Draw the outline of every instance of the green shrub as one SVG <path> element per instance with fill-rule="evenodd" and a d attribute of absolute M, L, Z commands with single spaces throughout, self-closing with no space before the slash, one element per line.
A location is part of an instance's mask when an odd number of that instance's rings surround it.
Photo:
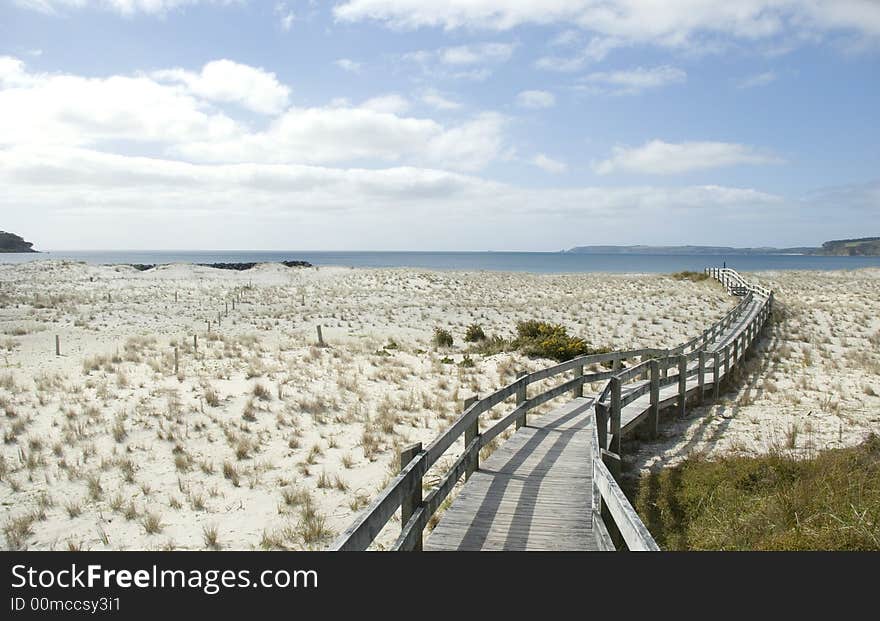
<path fill-rule="evenodd" d="M 481 325 L 475 323 L 468 326 L 466 330 L 465 337 L 465 341 L 470 343 L 479 342 L 485 340 L 486 336 L 481 326 Z"/>
<path fill-rule="evenodd" d="M 453 347 L 453 335 L 447 330 L 436 326 L 434 330 L 433 342 L 436 347 Z"/>
<path fill-rule="evenodd" d="M 679 281 L 688 280 L 693 282 L 697 282 L 705 280 L 709 278 L 708 275 L 702 272 L 686 271 L 683 271 L 671 274 L 672 278 Z"/>
<path fill-rule="evenodd" d="M 469 355 L 465 354 L 462 360 L 459 364 L 460 367 L 471 368 L 475 366 L 475 362 L 473 360 Z"/>
<path fill-rule="evenodd" d="M 581 338 L 568 335 L 566 329 L 561 325 L 532 320 L 517 323 L 517 337 L 513 343 L 514 347 L 518 349 L 527 356 L 553 359 L 560 362 L 584 355 L 594 353 L 588 343 Z"/>

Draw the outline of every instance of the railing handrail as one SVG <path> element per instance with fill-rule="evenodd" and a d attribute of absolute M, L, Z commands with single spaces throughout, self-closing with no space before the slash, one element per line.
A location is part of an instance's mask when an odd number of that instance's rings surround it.
<path fill-rule="evenodd" d="M 668 369 L 684 356 L 686 360 L 692 360 L 746 309 L 756 293 L 765 297 L 764 304 L 772 300 L 772 292 L 756 285 L 749 285 L 736 271 L 729 268 L 706 268 L 705 272 L 725 284 L 730 292 L 730 280 L 742 284 L 749 292 L 739 303 L 700 335 L 672 349 L 649 348 L 584 355 L 522 376 L 486 396 L 469 403 L 455 421 L 423 450 L 415 451 L 410 461 L 401 465 L 401 471 L 373 500 L 349 528 L 344 531 L 331 546 L 330 550 L 365 550 L 409 496 L 417 493 L 420 499 L 422 477 L 463 434 L 466 438 L 465 449 L 438 485 L 402 526 L 402 532 L 394 549 L 411 549 L 420 538 L 427 521 L 449 494 L 459 478 L 477 465 L 480 450 L 516 421 L 524 421 L 528 411 L 567 392 L 582 396 L 584 384 L 607 380 L 606 385 L 596 398 L 597 409 L 607 400 L 614 379 L 618 385 L 644 374 L 649 363 L 656 361 Z M 482 433 L 478 429 L 480 415 L 514 396 L 518 399 L 515 409 Z M 573 370 L 577 372 L 574 378 L 527 399 L 526 390 L 530 384 Z M 584 374 L 584 366 L 612 362 L 615 367 L 611 370 Z M 610 495 L 605 502 L 614 502 L 620 487 L 604 478 L 605 491 Z M 620 361 L 639 357 L 639 363 L 622 371 L 618 370 Z M 750 324 L 743 324 L 735 334 L 736 339 Z M 598 469 L 601 477 L 608 470 L 603 463 Z M 630 515 L 618 507 L 617 516 Z M 595 457 L 601 464 L 601 454 Z"/>

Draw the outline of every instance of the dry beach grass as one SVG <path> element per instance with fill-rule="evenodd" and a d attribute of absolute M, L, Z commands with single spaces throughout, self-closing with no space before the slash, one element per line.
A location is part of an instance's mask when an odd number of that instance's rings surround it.
<path fill-rule="evenodd" d="M 516 371 L 536 369 L 550 362 L 509 352 L 467 355 L 466 327 L 479 323 L 487 335 L 512 336 L 516 321 L 536 318 L 562 324 L 594 345 L 621 347 L 662 344 L 695 334 L 705 321 L 720 315 L 732 304 L 717 287 L 653 276 L 488 274 L 415 270 L 293 269 L 268 264 L 242 273 L 176 264 L 148 271 L 56 261 L 0 267 L 0 333 L 4 334 L 0 397 L 3 439 L 0 467 L 0 502 L 6 547 L 34 549 L 234 549 L 321 548 L 348 523 L 398 468 L 397 452 L 406 442 L 430 440 L 453 419 L 465 397 L 494 389 L 514 378 Z M 431 342 L 436 327 L 450 331 L 453 347 L 437 347 Z M 327 347 L 316 347 L 315 325 L 322 325 Z M 380 547 L 394 540 L 390 529 L 379 540 Z M 61 356 L 55 356 L 55 334 L 60 336 Z"/>
<path fill-rule="evenodd" d="M 0 266 L 0 432 L 0 511 L 5 547 L 21 549 L 322 549 L 399 469 L 398 449 L 409 442 L 431 440 L 452 421 L 465 397 L 488 392 L 512 380 L 517 371 L 538 369 L 552 362 L 507 351 L 481 356 L 464 340 L 469 327 L 478 323 L 487 336 L 512 337 L 517 321 L 537 319 L 560 324 L 598 348 L 662 347 L 694 336 L 734 304 L 716 283 L 652 275 L 480 273 L 407 269 L 289 268 L 267 264 L 242 273 L 176 264 L 140 273 L 126 266 L 92 266 L 59 260 Z M 859 442 L 877 418 L 878 270 L 850 273 L 766 273 L 758 279 L 777 288 L 785 308 L 742 381 L 742 389 L 699 419 L 676 422 L 660 444 L 644 444 L 639 454 L 645 468 L 697 448 L 740 450 L 748 438 L 784 438 L 787 425 L 798 424 L 794 445 Z M 435 327 L 450 331 L 452 347 L 433 344 Z M 390 545 L 396 535 L 393 522 L 378 540 L 379 547 Z M 317 346 L 315 326 L 322 325 L 327 348 Z M 60 336 L 61 356 L 55 356 L 55 334 Z"/>

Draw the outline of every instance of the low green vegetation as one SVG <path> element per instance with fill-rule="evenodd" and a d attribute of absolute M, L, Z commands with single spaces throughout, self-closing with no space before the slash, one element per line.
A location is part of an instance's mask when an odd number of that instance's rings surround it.
<path fill-rule="evenodd" d="M 880 550 L 880 437 L 872 435 L 862 445 L 852 448 L 826 450 L 811 459 L 799 459 L 781 451 L 760 457 L 728 457 L 712 460 L 698 456 L 690 457 L 676 466 L 643 476 L 634 492 L 636 509 L 661 548 L 668 550 Z"/>
<path fill-rule="evenodd" d="M 484 355 L 492 355 L 509 351 L 518 351 L 530 357 L 552 359 L 560 362 L 584 355 L 608 352 L 609 348 L 596 348 L 591 346 L 582 338 L 569 335 L 564 326 L 536 320 L 517 322 L 515 338 L 509 340 L 497 335 L 486 336 L 478 325 L 469 326 L 465 341 L 471 342 L 469 337 L 475 337 L 478 328 L 482 337 L 473 341 L 468 352 Z"/>
<path fill-rule="evenodd" d="M 698 282 L 708 280 L 709 276 L 703 272 L 685 271 L 675 273 L 671 274 L 671 277 L 676 280 L 682 281 L 687 280 L 693 282 Z"/>
<path fill-rule="evenodd" d="M 582 338 L 569 335 L 563 326 L 539 321 L 530 320 L 517 323 L 517 336 L 512 345 L 527 356 L 549 358 L 560 362 L 584 355 L 603 353 L 610 350 L 604 348 L 598 349 L 592 347 Z"/>
<path fill-rule="evenodd" d="M 485 340 L 486 336 L 483 330 L 481 325 L 475 323 L 469 325 L 466 330 L 464 341 L 470 343 L 479 342 Z"/>
<path fill-rule="evenodd" d="M 452 347 L 454 342 L 453 337 L 450 331 L 439 327 L 434 327 L 433 344 L 437 347 Z"/>

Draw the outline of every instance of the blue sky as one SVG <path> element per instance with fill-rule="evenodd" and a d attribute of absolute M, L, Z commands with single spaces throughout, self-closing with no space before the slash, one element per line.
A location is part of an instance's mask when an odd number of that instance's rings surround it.
<path fill-rule="evenodd" d="M 833 238 L 880 234 L 880 3 L 873 0 L 544 0 L 354 0 L 285 2 L 170 0 L 11 0 L 0 5 L 0 226 L 23 234 L 43 248 L 364 249 L 555 250 L 581 244 L 662 244 L 803 245 Z"/>

